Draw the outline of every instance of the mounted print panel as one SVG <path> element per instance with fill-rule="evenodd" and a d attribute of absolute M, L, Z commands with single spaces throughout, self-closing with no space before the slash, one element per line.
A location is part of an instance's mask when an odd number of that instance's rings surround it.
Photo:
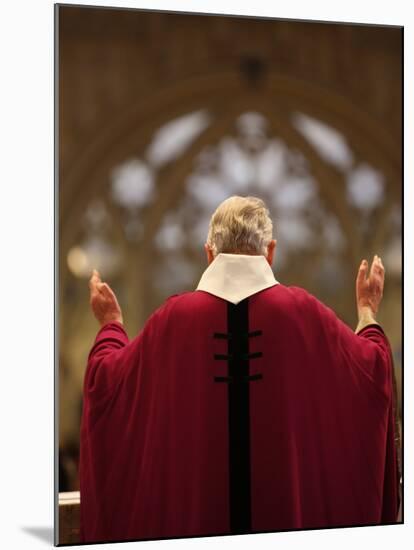
<path fill-rule="evenodd" d="M 62 545 L 256 533 L 402 523 L 402 436 L 402 27 L 67 5 L 55 5 L 56 44 L 56 138 L 58 231 L 56 409 L 56 505 L 55 544 Z"/>

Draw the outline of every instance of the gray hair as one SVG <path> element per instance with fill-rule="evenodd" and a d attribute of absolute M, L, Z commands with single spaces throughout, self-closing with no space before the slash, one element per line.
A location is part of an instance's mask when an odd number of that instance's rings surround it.
<path fill-rule="evenodd" d="M 232 196 L 221 203 L 211 217 L 207 239 L 207 243 L 215 256 L 220 253 L 226 253 L 254 255 L 267 255 L 267 248 L 272 238 L 273 225 L 269 216 L 269 212 L 265 204 L 261 199 L 250 196 L 245 197 L 237 196 Z"/>

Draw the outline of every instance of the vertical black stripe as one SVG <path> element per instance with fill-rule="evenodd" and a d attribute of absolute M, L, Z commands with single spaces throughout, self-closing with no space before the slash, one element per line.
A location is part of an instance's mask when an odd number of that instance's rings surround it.
<path fill-rule="evenodd" d="M 228 418 L 229 440 L 230 526 L 232 534 L 251 532 L 251 490 L 250 467 L 250 431 L 249 384 L 248 379 L 249 373 L 248 298 L 236 305 L 228 302 L 228 332 L 233 336 L 228 341 L 228 353 L 229 377 L 233 380 L 228 385 Z"/>

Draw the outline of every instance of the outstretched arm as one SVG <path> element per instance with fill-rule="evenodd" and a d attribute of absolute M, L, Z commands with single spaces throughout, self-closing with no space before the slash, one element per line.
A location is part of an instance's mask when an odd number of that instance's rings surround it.
<path fill-rule="evenodd" d="M 124 328 L 121 309 L 114 293 L 107 283 L 102 282 L 98 271 L 94 270 L 89 283 L 91 308 L 101 327 L 97 335 L 93 346 L 89 354 L 84 387 L 85 391 L 96 393 L 100 395 L 106 393 L 111 390 L 119 379 L 120 372 L 128 362 L 135 346 L 129 345 L 128 337 Z"/>
<path fill-rule="evenodd" d="M 391 398 L 391 405 L 389 415 L 388 449 L 387 461 L 393 464 L 394 468 L 388 468 L 388 476 L 384 481 L 384 503 L 382 517 L 382 522 L 386 523 L 390 522 L 401 521 L 400 509 L 397 516 L 397 510 L 401 505 L 401 438 L 397 410 L 397 396 L 395 374 L 392 356 L 392 350 L 386 337 L 376 320 L 376 316 L 383 294 L 385 270 L 380 257 L 375 255 L 368 278 L 368 264 L 366 260 L 361 263 L 356 282 L 356 294 L 359 323 L 355 332 L 361 337 L 365 338 L 377 344 L 382 350 L 384 356 L 388 358 L 390 375 L 388 384 L 392 387 Z"/>
<path fill-rule="evenodd" d="M 369 267 L 367 260 L 363 260 L 360 265 L 356 280 L 356 302 L 359 321 L 355 332 L 358 336 L 374 343 L 380 348 L 382 356 L 390 366 L 392 372 L 392 352 L 387 338 L 382 328 L 376 320 L 376 318 L 383 294 L 385 275 L 385 270 L 381 258 L 375 254 L 368 274 Z"/>
<path fill-rule="evenodd" d="M 318 315 L 325 338 L 324 346 L 331 351 L 333 355 L 340 353 L 345 359 L 345 364 L 354 365 L 356 369 L 362 371 L 365 377 L 370 379 L 384 395 L 389 396 L 390 392 L 392 354 L 388 340 L 382 328 L 376 320 L 376 316 L 382 297 L 384 282 L 384 269 L 381 259 L 375 255 L 368 275 L 368 263 L 365 259 L 361 262 L 356 281 L 356 297 L 359 322 L 355 332 L 336 315 L 332 310 L 316 300 Z"/>

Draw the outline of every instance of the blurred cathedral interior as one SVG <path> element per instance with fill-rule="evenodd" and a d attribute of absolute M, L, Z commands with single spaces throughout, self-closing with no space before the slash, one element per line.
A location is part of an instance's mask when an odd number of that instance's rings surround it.
<path fill-rule="evenodd" d="M 402 171 L 402 35 L 401 28 L 128 10 L 62 6 L 58 7 L 58 147 L 59 255 L 58 350 L 59 490 L 78 491 L 79 428 L 82 405 L 82 386 L 88 353 L 99 327 L 89 308 L 88 280 L 94 267 L 117 293 L 129 336 L 134 338 L 152 312 L 170 295 L 195 288 L 206 265 L 204 246 L 210 215 L 222 200 L 234 194 L 260 196 L 269 207 L 278 244 L 273 268 L 278 282 L 305 288 L 330 307 L 354 330 L 357 323 L 355 303 L 355 275 L 361 259 L 381 255 L 386 269 L 385 294 L 378 319 L 392 343 L 401 415 Z"/>

